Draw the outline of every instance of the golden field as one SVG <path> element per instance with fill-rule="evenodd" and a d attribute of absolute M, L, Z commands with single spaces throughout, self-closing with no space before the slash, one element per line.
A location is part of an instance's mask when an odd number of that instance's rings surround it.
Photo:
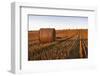
<path fill-rule="evenodd" d="M 43 30 L 32 31 L 28 31 L 28 60 L 49 60 L 64 59 L 71 59 L 84 58 L 88 58 L 88 29 L 68 29 L 56 30 L 52 31 L 52 29 L 41 29 Z"/>

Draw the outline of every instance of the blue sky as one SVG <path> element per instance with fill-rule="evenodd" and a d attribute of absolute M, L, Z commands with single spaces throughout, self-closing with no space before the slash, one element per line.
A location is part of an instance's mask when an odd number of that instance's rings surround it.
<path fill-rule="evenodd" d="M 85 27 L 86 29 L 88 25 L 88 17 L 84 17 L 72 16 L 50 16 L 36 15 L 29 15 L 29 23 L 28 27 L 29 25 L 29 30 L 39 30 L 41 28 L 49 28 L 62 29 L 66 29 L 71 27 L 78 28 L 76 27 L 83 28 Z"/>

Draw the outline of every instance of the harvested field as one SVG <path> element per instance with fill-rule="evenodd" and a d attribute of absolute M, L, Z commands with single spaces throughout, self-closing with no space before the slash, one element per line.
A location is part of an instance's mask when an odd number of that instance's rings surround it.
<path fill-rule="evenodd" d="M 56 36 L 54 38 L 51 36 L 50 37 L 51 40 L 48 40 L 49 38 L 48 37 L 44 37 L 47 38 L 48 38 L 45 42 L 45 39 L 43 39 L 43 40 L 41 43 L 39 32 L 41 31 L 28 31 L 28 60 L 49 60 L 64 59 L 71 59 L 84 58 L 88 58 L 88 30 L 86 29 L 64 29 L 60 30 L 55 30 L 55 32 L 48 33 L 51 35 L 53 35 L 51 33 L 55 33 L 56 34 L 52 36 Z M 53 40 L 51 39 L 51 38 L 53 38 Z"/>

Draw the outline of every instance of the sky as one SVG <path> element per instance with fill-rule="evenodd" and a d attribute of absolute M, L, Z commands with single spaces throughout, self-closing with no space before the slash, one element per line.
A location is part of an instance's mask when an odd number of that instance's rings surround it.
<path fill-rule="evenodd" d="M 41 28 L 54 28 L 59 30 L 60 29 L 66 29 L 81 28 L 87 28 L 88 24 L 88 17 L 84 17 L 74 16 L 47 16 L 43 15 L 45 16 L 41 15 L 29 15 L 29 19 L 28 23 L 29 21 L 28 25 L 29 29 L 27 30 L 39 30 Z"/>

